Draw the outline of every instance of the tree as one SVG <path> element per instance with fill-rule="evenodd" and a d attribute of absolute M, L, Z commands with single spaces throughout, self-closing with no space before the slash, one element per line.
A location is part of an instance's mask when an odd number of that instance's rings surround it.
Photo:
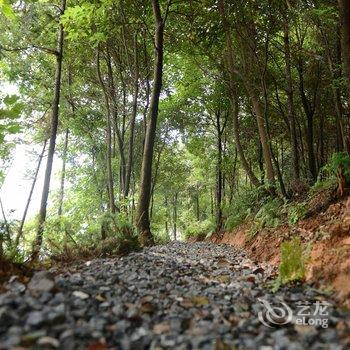
<path fill-rule="evenodd" d="M 153 12 L 155 29 L 154 40 L 154 70 L 152 94 L 150 104 L 150 110 L 147 124 L 144 148 L 143 152 L 139 199 L 137 217 L 137 224 L 141 237 L 141 241 L 146 245 L 151 244 L 153 240 L 150 228 L 149 210 L 151 193 L 152 171 L 153 154 L 156 131 L 160 95 L 162 86 L 163 69 L 164 31 L 166 21 L 170 5 L 171 5 L 171 0 L 168 1 L 163 17 L 162 17 L 160 5 L 158 0 L 152 0 L 152 8 Z"/>
<path fill-rule="evenodd" d="M 56 58 L 56 68 L 53 92 L 53 98 L 51 114 L 50 136 L 47 160 L 44 182 L 41 200 L 36 238 L 33 245 L 33 249 L 31 258 L 34 262 L 39 254 L 42 242 L 47 211 L 47 203 L 50 187 L 51 175 L 55 150 L 59 115 L 59 108 L 61 88 L 61 80 L 63 56 L 64 34 L 63 24 L 59 25 L 57 42 L 57 46 L 55 54 Z M 62 0 L 60 10 L 61 16 L 63 15 L 66 7 L 66 0 Z"/>
<path fill-rule="evenodd" d="M 342 55 L 344 74 L 350 82 L 350 4 L 348 0 L 338 0 L 340 13 L 341 25 L 341 34 L 342 42 L 341 40 L 342 48 Z"/>

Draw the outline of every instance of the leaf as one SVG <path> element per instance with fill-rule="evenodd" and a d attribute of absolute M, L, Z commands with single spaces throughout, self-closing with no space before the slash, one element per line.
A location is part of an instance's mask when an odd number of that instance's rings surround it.
<path fill-rule="evenodd" d="M 193 298 L 191 299 L 195 306 L 205 306 L 209 304 L 209 299 L 207 297 L 198 295 L 198 296 L 191 297 Z"/>
<path fill-rule="evenodd" d="M 229 283 L 231 280 L 230 275 L 226 275 L 228 274 L 224 275 L 221 275 L 217 277 L 217 280 L 222 283 Z"/>
<path fill-rule="evenodd" d="M 107 300 L 107 299 L 103 297 L 103 296 L 99 294 L 99 295 L 96 296 L 95 299 L 101 302 L 103 302 Z"/>
<path fill-rule="evenodd" d="M 88 350 L 108 350 L 108 348 L 106 344 L 99 341 L 94 343 L 93 343 L 88 346 Z"/>
<path fill-rule="evenodd" d="M 10 125 L 7 129 L 7 133 L 8 132 L 12 134 L 20 132 L 21 128 L 20 129 L 20 125 L 16 124 L 12 124 L 14 125 Z"/>
<path fill-rule="evenodd" d="M 3 101 L 6 105 L 10 105 L 16 103 L 18 101 L 19 97 L 16 95 L 7 95 L 3 100 Z"/>
<path fill-rule="evenodd" d="M 156 306 L 150 302 L 145 301 L 141 303 L 141 308 L 140 306 L 141 312 L 145 313 L 150 314 L 154 313 L 156 310 Z"/>
<path fill-rule="evenodd" d="M 171 328 L 169 323 L 167 322 L 164 322 L 154 325 L 153 330 L 154 333 L 158 335 L 159 335 L 170 332 Z"/>
<path fill-rule="evenodd" d="M 10 4 L 8 4 L 6 0 L 0 0 L 0 8 L 1 12 L 6 18 L 11 19 L 15 19 L 16 17 L 14 12 Z"/>

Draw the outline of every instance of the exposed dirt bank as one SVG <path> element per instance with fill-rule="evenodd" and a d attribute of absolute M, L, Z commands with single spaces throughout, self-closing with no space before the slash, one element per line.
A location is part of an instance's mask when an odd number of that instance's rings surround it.
<path fill-rule="evenodd" d="M 224 243 L 243 248 L 247 250 L 252 259 L 261 262 L 267 262 L 274 265 L 278 265 L 280 260 L 280 247 L 282 242 L 290 239 L 296 235 L 300 236 L 303 242 L 311 245 L 311 248 L 307 265 L 307 280 L 314 282 L 323 287 L 331 287 L 335 292 L 336 298 L 350 309 L 350 198 L 349 196 L 333 204 L 329 205 L 322 211 L 312 215 L 305 219 L 300 221 L 297 225 L 292 227 L 287 224 L 284 224 L 274 229 L 265 229 L 261 231 L 251 239 L 249 237 L 249 224 L 244 224 L 231 232 L 225 232 L 213 234 L 210 239 L 214 243 Z"/>

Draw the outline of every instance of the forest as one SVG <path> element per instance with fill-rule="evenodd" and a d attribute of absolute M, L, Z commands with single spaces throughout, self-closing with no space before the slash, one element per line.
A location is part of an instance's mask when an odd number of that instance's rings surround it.
<path fill-rule="evenodd" d="M 23 190 L 9 189 L 0 192 L 0 259 L 7 284 L 19 283 L 24 286 L 18 293 L 35 289 L 25 282 L 38 269 L 56 269 L 54 275 L 82 261 L 104 266 L 106 259 L 129 259 L 123 274 L 130 277 L 134 268 L 143 269 L 142 258 L 151 269 L 158 253 L 173 274 L 169 260 L 184 256 L 216 261 L 235 254 L 216 243 L 226 243 L 242 250 L 231 260 L 244 264 L 246 251 L 270 274 L 269 266 L 275 269 L 274 289 L 281 292 L 286 284 L 322 280 L 337 291 L 336 301 L 350 307 L 350 28 L 350 2 L 346 0 L 73 0 L 0 0 L 0 189 L 9 179 L 18 147 L 24 147 L 26 152 L 19 162 L 27 184 Z M 180 348 L 177 343 L 164 343 L 156 337 L 169 331 L 164 322 L 154 325 L 150 343 L 143 334 L 133 346 L 130 330 L 125 344 L 112 341 L 106 334 L 117 330 L 101 332 L 89 349 L 121 348 L 142 349 L 158 345 L 162 348 Z M 237 335 L 239 341 L 216 339 L 215 347 L 192 344 L 190 348 L 236 349 L 257 348 L 265 343 L 251 344 Z M 50 325 L 49 334 L 23 345 L 63 348 L 61 340 Z M 350 317 L 337 315 L 343 324 L 344 350 L 350 343 Z M 194 307 L 212 307 L 211 299 L 201 294 L 191 301 Z M 6 201 L 15 194 L 22 211 L 16 212 Z M 45 285 L 44 292 L 53 292 L 44 282 L 52 282 L 59 289 L 59 283 L 46 276 L 38 280 Z M 148 298 L 139 312 L 154 315 Z M 77 298 L 83 299 L 93 291 L 75 291 Z M 0 339 L 5 340 L 8 329 L 0 325 Z M 213 264 L 203 265 L 197 269 L 214 269 Z M 271 349 L 289 349 L 291 345 L 285 344 Z M 323 343 L 334 345 L 326 336 Z M 80 349 L 80 341 L 70 348 Z M 40 327 L 33 320 L 29 327 Z M 226 277 L 219 282 L 229 283 Z"/>

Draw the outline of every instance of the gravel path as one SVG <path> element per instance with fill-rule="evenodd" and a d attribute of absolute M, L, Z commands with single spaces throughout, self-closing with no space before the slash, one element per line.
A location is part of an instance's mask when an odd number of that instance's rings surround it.
<path fill-rule="evenodd" d="M 164 246 L 153 247 L 121 258 L 107 259 L 98 259 L 72 267 L 66 273 L 53 276 L 48 272 L 38 272 L 26 286 L 13 277 L 8 286 L 9 291 L 0 295 L 0 349 L 78 349 L 102 350 L 107 349 L 259 349 L 263 350 L 274 349 L 350 349 L 350 314 L 331 306 L 323 306 L 327 297 L 310 287 L 284 288 L 274 295 L 265 285 L 273 272 L 268 266 L 253 264 L 242 251 L 228 246 L 205 243 L 190 244 L 175 242 Z M 280 300 L 292 309 L 281 318 L 277 313 L 284 310 L 275 310 L 276 314 L 267 313 L 262 301 L 268 301 L 274 306 L 281 306 Z M 305 320 L 311 325 L 304 326 L 298 323 L 297 311 L 312 315 Z M 316 321 L 327 322 L 328 327 L 315 326 Z M 259 311 L 262 319 L 267 325 L 262 324 L 258 317 Z"/>

